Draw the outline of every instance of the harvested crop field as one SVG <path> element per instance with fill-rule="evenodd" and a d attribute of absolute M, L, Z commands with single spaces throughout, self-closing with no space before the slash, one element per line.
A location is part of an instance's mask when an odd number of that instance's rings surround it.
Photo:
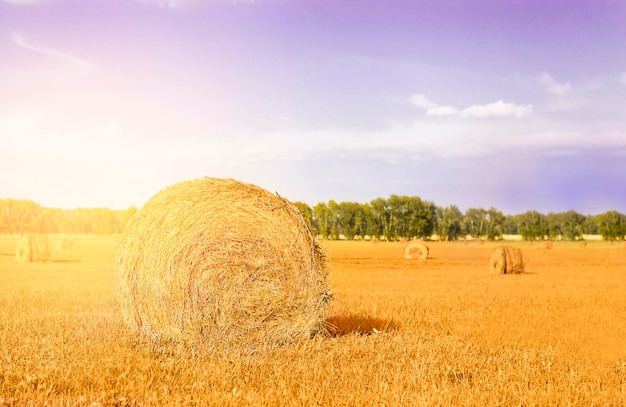
<path fill-rule="evenodd" d="M 114 267 L 117 242 L 115 237 L 76 237 L 75 251 L 53 251 L 47 263 L 18 263 L 14 257 L 18 237 L 0 235 L 0 405 L 282 405 L 375 406 L 466 405 L 626 405 L 626 249 L 620 244 L 589 242 L 585 248 L 574 242 L 555 242 L 552 250 L 522 242 L 506 242 L 522 251 L 526 271 L 521 274 L 491 274 L 489 261 L 496 243 L 428 242 L 429 258 L 420 262 L 403 258 L 406 242 L 381 242 L 323 241 L 329 260 L 329 283 L 334 297 L 328 322 L 335 326 L 328 335 L 262 350 L 252 355 L 222 354 L 184 346 L 153 347 L 136 340 L 125 328 L 114 296 Z M 49 247 L 58 247 L 52 235 Z"/>

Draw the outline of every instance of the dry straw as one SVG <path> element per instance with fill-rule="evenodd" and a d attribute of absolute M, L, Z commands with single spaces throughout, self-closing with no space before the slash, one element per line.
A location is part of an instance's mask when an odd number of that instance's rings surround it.
<path fill-rule="evenodd" d="M 16 249 L 16 258 L 18 262 L 44 262 L 50 260 L 50 253 L 47 235 L 41 234 L 27 233 L 20 236 Z"/>
<path fill-rule="evenodd" d="M 415 240 L 410 242 L 405 246 L 404 253 L 404 257 L 407 259 L 418 259 L 422 260 L 427 259 L 429 253 L 429 249 L 427 245 L 422 241 Z"/>
<path fill-rule="evenodd" d="M 117 256 L 117 291 L 123 316 L 128 326 L 142 337 L 158 342 L 185 342 L 200 343 L 208 348 L 223 349 L 241 346 L 277 345 L 312 336 L 325 330 L 325 321 L 330 298 L 325 257 L 296 206 L 285 199 L 253 185 L 230 179 L 203 178 L 174 184 L 153 196 L 131 220 L 121 238 Z"/>
<path fill-rule="evenodd" d="M 495 274 L 518 274 L 524 272 L 524 263 L 521 251 L 521 249 L 507 246 L 499 246 L 494 249 L 490 261 L 491 272 Z"/>

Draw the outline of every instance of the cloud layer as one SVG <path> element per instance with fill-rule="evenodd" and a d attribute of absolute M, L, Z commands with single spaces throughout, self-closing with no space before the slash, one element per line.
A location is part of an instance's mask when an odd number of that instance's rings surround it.
<path fill-rule="evenodd" d="M 560 97 L 567 95 L 571 90 L 572 86 L 571 83 L 558 83 L 550 74 L 546 72 L 542 72 L 537 78 L 538 82 L 542 84 L 548 92 Z"/>
<path fill-rule="evenodd" d="M 461 110 L 451 106 L 443 106 L 430 101 L 427 97 L 422 94 L 416 94 L 410 97 L 410 103 L 414 106 L 425 109 L 428 116 L 450 116 L 459 115 L 466 118 L 472 118 L 483 119 L 493 117 L 507 117 L 524 118 L 531 115 L 533 108 L 532 104 L 526 105 L 519 105 L 512 103 L 507 103 L 502 100 L 488 104 L 478 104 L 469 106 Z"/>

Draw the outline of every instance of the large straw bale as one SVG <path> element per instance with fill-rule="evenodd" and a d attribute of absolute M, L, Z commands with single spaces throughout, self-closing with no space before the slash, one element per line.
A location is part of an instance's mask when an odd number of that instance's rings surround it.
<path fill-rule="evenodd" d="M 429 253 L 429 249 L 427 245 L 423 241 L 413 240 L 408 243 L 405 247 L 404 252 L 404 257 L 407 259 L 418 259 L 422 260 L 427 259 Z"/>
<path fill-rule="evenodd" d="M 495 274 L 518 274 L 524 272 L 524 263 L 521 251 L 519 248 L 504 246 L 499 246 L 494 249 L 490 261 L 491 272 Z"/>
<path fill-rule="evenodd" d="M 325 321 L 330 298 L 324 253 L 311 234 L 297 207 L 284 198 L 255 186 L 230 179 L 203 178 L 175 184 L 154 195 L 131 219 L 121 238 L 117 256 L 117 291 L 123 316 L 128 326 L 142 337 L 159 342 L 194 342 L 213 349 L 240 346 L 275 345 L 287 343 L 325 331 Z"/>
<path fill-rule="evenodd" d="M 16 258 L 18 262 L 44 262 L 50 260 L 50 254 L 48 241 L 48 237 L 44 234 L 28 233 L 20 235 L 16 249 Z"/>

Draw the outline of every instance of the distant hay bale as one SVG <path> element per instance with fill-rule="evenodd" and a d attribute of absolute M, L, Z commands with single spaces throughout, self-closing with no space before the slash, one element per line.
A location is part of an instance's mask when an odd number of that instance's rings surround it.
<path fill-rule="evenodd" d="M 76 240 L 73 236 L 63 235 L 57 244 L 57 249 L 61 251 L 75 251 L 76 249 Z"/>
<path fill-rule="evenodd" d="M 427 259 L 429 253 L 429 249 L 427 245 L 422 241 L 413 240 L 408 243 L 405 247 L 404 252 L 404 257 L 407 259 L 418 259 L 422 260 Z"/>
<path fill-rule="evenodd" d="M 16 258 L 18 262 L 43 262 L 51 260 L 47 235 L 30 233 L 20 235 L 16 249 Z"/>
<path fill-rule="evenodd" d="M 495 274 L 519 274 L 524 272 L 524 263 L 521 251 L 521 249 L 507 246 L 499 246 L 494 249 L 490 261 L 491 272 Z"/>
<path fill-rule="evenodd" d="M 221 349 L 284 344 L 325 331 L 330 296 L 324 253 L 313 237 L 299 210 L 289 201 L 256 186 L 229 179 L 203 178 L 174 184 L 153 196 L 132 218 L 121 237 L 117 255 L 116 273 L 117 295 L 126 324 L 141 337 L 158 342 L 183 342 L 200 343 L 210 349 Z"/>
<path fill-rule="evenodd" d="M 579 243 L 579 247 L 583 248 L 586 247 L 587 247 L 587 242 L 585 241 L 580 241 Z"/>
<path fill-rule="evenodd" d="M 554 242 L 550 240 L 546 241 L 544 241 L 544 248 L 549 250 L 553 248 L 554 244 Z"/>

